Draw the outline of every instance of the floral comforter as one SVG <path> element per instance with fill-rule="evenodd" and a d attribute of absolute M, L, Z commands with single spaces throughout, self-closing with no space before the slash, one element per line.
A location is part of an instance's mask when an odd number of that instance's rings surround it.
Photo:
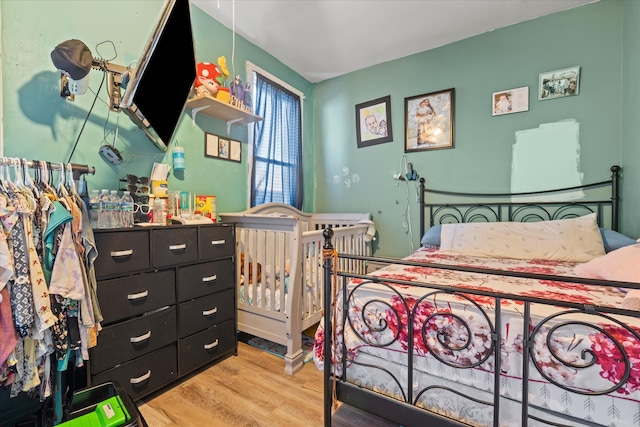
<path fill-rule="evenodd" d="M 444 285 L 446 289 L 366 282 L 357 278 L 348 283 L 347 312 L 343 328 L 342 293 L 338 297 L 335 314 L 337 342 L 347 348 L 347 377 L 349 381 L 403 400 L 412 392 L 416 404 L 454 418 L 461 418 L 473 425 L 492 425 L 493 408 L 460 397 L 459 393 L 492 402 L 495 385 L 493 373 L 499 363 L 501 407 L 500 425 L 521 425 L 523 349 L 530 348 L 528 391 L 529 413 L 540 419 L 552 420 L 562 425 L 584 425 L 582 420 L 600 425 L 623 426 L 640 426 L 640 318 L 619 315 L 602 316 L 542 303 L 544 298 L 590 305 L 619 308 L 625 292 L 619 288 L 549 280 L 501 276 L 394 264 L 371 274 L 380 278 Z M 503 270 L 510 272 L 531 273 L 573 277 L 574 263 L 552 261 L 500 259 L 445 255 L 434 249 L 421 248 L 405 260 Z M 314 361 L 321 370 L 324 363 L 324 331 L 321 325 L 316 334 Z M 407 353 L 410 347 L 414 356 L 411 390 L 407 386 Z M 334 350 L 333 361 L 337 373 L 342 375 L 342 353 Z M 521 297 L 530 298 L 528 334 L 524 323 L 525 304 Z M 489 296 L 473 294 L 474 290 L 495 293 Z M 499 348 L 500 359 L 496 364 L 494 342 Z M 531 417 L 528 425 L 536 425 L 537 421 Z M 501 308 L 496 318 L 496 302 Z M 464 288 L 464 293 L 452 292 Z"/>

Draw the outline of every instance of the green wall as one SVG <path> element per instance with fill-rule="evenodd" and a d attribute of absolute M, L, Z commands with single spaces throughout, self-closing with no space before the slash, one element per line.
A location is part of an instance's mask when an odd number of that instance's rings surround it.
<path fill-rule="evenodd" d="M 623 38 L 622 95 L 622 111 L 620 125 L 622 132 L 622 165 L 627 165 L 623 175 L 622 225 L 625 232 L 634 237 L 640 237 L 640 107 L 640 82 L 638 78 L 640 74 L 640 21 L 640 2 L 633 0 L 625 0 L 623 10 Z"/>
<path fill-rule="evenodd" d="M 245 61 L 250 61 L 305 93 L 304 120 L 305 211 L 372 211 L 379 234 L 376 255 L 405 256 L 418 244 L 417 183 L 398 184 L 391 175 L 402 171 L 404 161 L 412 162 L 419 175 L 433 188 L 458 191 L 509 191 L 516 132 L 574 118 L 580 124 L 580 151 L 576 163 L 585 183 L 607 179 L 613 163 L 624 167 L 622 231 L 633 237 L 640 237 L 640 103 L 637 76 L 640 75 L 640 2 L 634 0 L 606 0 L 525 22 L 313 85 L 268 54 L 240 37 L 236 37 L 235 73 L 245 75 Z M 93 100 L 92 94 L 80 95 L 73 104 L 58 97 L 58 74 L 48 56 L 55 45 L 69 38 L 80 38 L 97 54 L 111 55 L 107 46 L 95 52 L 96 44 L 111 39 L 117 48 L 115 63 L 125 65 L 137 60 L 163 3 L 161 0 L 1 0 L 4 133 L 5 156 L 66 161 Z M 230 137 L 243 141 L 242 164 L 204 157 L 204 132 L 226 135 L 225 123 L 199 114 L 194 127 L 187 110 L 177 130 L 177 139 L 186 148 L 187 171 L 170 179 L 170 188 L 218 195 L 218 212 L 243 210 L 247 205 L 247 126 L 232 126 Z M 96 154 L 105 132 L 115 126 L 115 114 L 109 114 L 100 94 L 71 161 L 96 166 L 96 175 L 87 177 L 91 188 L 116 187 L 118 179 L 127 173 L 148 174 L 154 161 L 170 163 L 123 114 L 117 146 L 125 155 L 125 162 L 118 166 L 109 165 Z M 406 154 L 404 158 L 404 98 L 455 87 L 455 148 Z M 354 105 L 391 94 L 393 142 L 357 149 Z M 232 32 L 194 6 L 191 8 L 198 61 L 214 61 L 223 54 L 231 63 Z M 579 65 L 582 68 L 580 95 L 555 100 L 537 101 L 538 73 Z M 492 118 L 490 107 L 491 92 L 524 86 L 530 86 L 529 111 Z M 554 150 L 541 150 L 535 161 L 543 166 Z M 100 85 L 101 73 L 93 71 L 91 86 L 95 92 Z M 171 87 L 158 88 L 158 100 Z"/>
<path fill-rule="evenodd" d="M 517 131 L 537 128 L 542 124 L 574 119 L 580 124 L 577 172 L 582 173 L 584 183 L 602 181 L 610 177 L 609 166 L 618 164 L 630 170 L 623 182 L 625 210 L 623 230 L 635 237 L 640 235 L 637 185 L 640 181 L 634 167 L 638 166 L 638 118 L 637 79 L 629 86 L 637 88 L 630 97 L 620 81 L 624 63 L 630 75 L 638 75 L 638 28 L 626 31 L 624 39 L 631 46 L 623 47 L 623 19 L 628 28 L 638 23 L 638 3 L 633 1 L 604 0 L 596 3 L 532 20 L 319 83 L 316 91 L 318 155 L 319 163 L 316 206 L 319 211 L 371 211 L 379 232 L 377 255 L 407 255 L 419 242 L 419 211 L 417 207 L 417 182 L 402 183 L 392 179 L 394 173 L 403 172 L 404 140 L 404 98 L 455 87 L 455 148 L 407 153 L 406 158 L 432 188 L 455 191 L 506 192 L 510 190 L 512 169 L 512 153 Z M 391 94 L 391 114 L 393 129 L 393 142 L 358 149 L 355 138 L 354 105 Z M 537 101 L 538 73 L 572 67 L 581 66 L 580 92 L 578 96 Z M 491 93 L 523 86 L 530 86 L 529 111 L 491 117 Z M 557 150 L 541 143 L 541 151 L 531 161 L 544 166 Z M 343 176 L 350 177 L 355 172 L 360 180 L 347 189 Z M 552 172 L 562 179 L 567 172 L 560 170 Z M 634 127 L 624 125 L 625 120 L 635 122 Z"/>
<path fill-rule="evenodd" d="M 107 40 L 113 41 L 118 56 L 110 61 L 115 64 L 128 65 L 137 60 L 152 30 L 163 4 L 163 0 L 121 0 L 51 1 L 47 0 L 9 1 L 3 0 L 0 4 L 2 11 L 2 24 L 4 135 L 4 156 L 66 162 L 95 97 L 91 92 L 77 97 L 73 103 L 59 97 L 59 74 L 50 60 L 50 52 L 58 43 L 71 38 L 81 39 L 90 48 L 94 56 L 111 58 L 115 55 L 112 46 L 105 44 L 96 49 L 97 44 Z M 169 190 L 187 190 L 202 194 L 216 195 L 218 212 L 244 210 L 247 206 L 248 173 L 247 126 L 232 125 L 229 137 L 242 141 L 242 164 L 204 157 L 204 132 L 227 136 L 226 123 L 199 113 L 194 127 L 189 110 L 185 110 L 175 137 L 185 149 L 187 169 L 169 177 Z M 106 122 L 107 142 L 112 143 L 118 113 L 109 113 L 105 102 L 106 83 L 79 140 L 71 162 L 95 166 L 96 175 L 86 177 L 90 188 L 118 188 L 118 179 L 129 173 L 141 176 L 149 175 L 154 162 L 171 164 L 171 154 L 160 152 L 124 114 L 120 114 L 117 148 L 123 152 L 124 162 L 116 167 L 104 161 L 98 154 L 98 149 L 104 139 Z M 305 93 L 304 116 L 305 129 L 303 137 L 306 147 L 313 145 L 314 86 L 270 55 L 238 36 L 235 41 L 235 73 L 245 77 L 247 59 Z M 191 11 L 197 61 L 216 62 L 219 56 L 225 56 L 232 74 L 232 32 L 193 5 Z M 171 67 L 167 63 L 167 85 L 158 89 L 158 103 L 162 102 L 162 93 L 171 90 Z M 305 168 L 314 172 L 313 149 L 305 149 L 304 155 Z M 102 76 L 99 71 L 92 71 L 90 88 L 98 93 Z M 313 181 L 306 182 L 308 196 L 305 209 L 313 210 Z M 231 7 L 231 2 L 224 2 L 221 7 Z"/>

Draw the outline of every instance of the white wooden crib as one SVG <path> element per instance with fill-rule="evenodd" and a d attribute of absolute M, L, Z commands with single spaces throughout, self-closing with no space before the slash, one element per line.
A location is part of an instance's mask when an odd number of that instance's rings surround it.
<path fill-rule="evenodd" d="M 243 212 L 219 214 L 223 221 L 236 223 L 236 270 L 238 321 L 238 330 L 286 346 L 285 373 L 292 375 L 303 367 L 302 332 L 320 321 L 323 310 L 323 230 L 331 226 L 334 231 L 334 244 L 341 253 L 367 256 L 371 254 L 370 242 L 373 231 L 370 213 L 304 213 L 289 205 L 278 203 L 269 203 L 251 208 Z M 340 267 L 355 273 L 365 274 L 363 263 L 353 262 Z"/>

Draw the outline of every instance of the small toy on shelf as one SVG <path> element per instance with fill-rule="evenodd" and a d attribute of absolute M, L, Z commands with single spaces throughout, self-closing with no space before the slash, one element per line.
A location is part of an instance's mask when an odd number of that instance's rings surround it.
<path fill-rule="evenodd" d="M 229 103 L 231 98 L 229 88 L 224 87 L 224 82 L 230 76 L 226 64 L 226 59 L 223 55 L 218 58 L 218 65 L 208 62 L 201 62 L 196 65 L 196 79 L 194 84 L 196 95 L 200 96 L 206 94 L 214 97 L 225 103 Z"/>

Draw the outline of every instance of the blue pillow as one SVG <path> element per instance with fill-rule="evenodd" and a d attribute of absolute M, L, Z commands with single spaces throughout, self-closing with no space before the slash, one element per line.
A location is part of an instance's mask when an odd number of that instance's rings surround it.
<path fill-rule="evenodd" d="M 637 241 L 618 232 L 608 229 L 600 228 L 600 232 L 602 237 L 605 249 L 607 253 L 623 247 L 635 244 Z"/>
<path fill-rule="evenodd" d="M 420 242 L 422 247 L 432 248 L 436 248 L 440 246 L 441 236 L 441 230 L 442 226 L 439 224 L 433 226 L 425 233 Z"/>

